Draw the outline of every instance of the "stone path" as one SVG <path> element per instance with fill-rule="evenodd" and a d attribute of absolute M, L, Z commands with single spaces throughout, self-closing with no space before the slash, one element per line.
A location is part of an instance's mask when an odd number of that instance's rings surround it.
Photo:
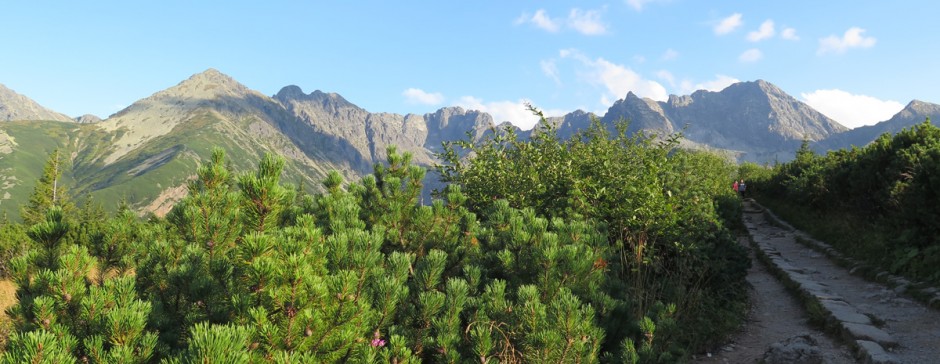
<path fill-rule="evenodd" d="M 796 237 L 806 235 L 785 225 L 771 223 L 762 207 L 752 201 L 745 201 L 744 222 L 757 248 L 758 257 L 769 263 L 771 271 L 775 271 L 783 282 L 798 292 L 811 317 L 823 322 L 828 330 L 855 350 L 859 361 L 865 363 L 940 363 L 940 312 L 930 309 L 924 305 L 900 294 L 908 287 L 895 288 L 871 282 L 850 274 L 848 270 L 834 263 L 823 254 L 811 249 L 797 241 Z"/>
<path fill-rule="evenodd" d="M 761 262 L 755 260 L 753 251 L 750 251 L 752 264 L 747 276 L 750 304 L 745 324 L 740 331 L 734 334 L 729 343 L 708 353 L 701 354 L 692 362 L 699 363 L 760 363 L 770 346 L 795 337 L 808 337 L 816 343 L 815 349 L 823 363 L 832 364 L 850 364 L 856 362 L 851 349 L 826 334 L 810 323 L 808 316 L 800 301 L 791 295 L 779 280 L 775 278 Z M 738 241 L 750 249 L 750 239 L 746 236 L 741 236 Z"/>

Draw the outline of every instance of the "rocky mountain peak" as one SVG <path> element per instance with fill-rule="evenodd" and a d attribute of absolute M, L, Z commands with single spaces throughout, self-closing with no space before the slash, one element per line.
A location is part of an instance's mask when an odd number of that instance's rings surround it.
<path fill-rule="evenodd" d="M 82 124 L 87 124 L 96 123 L 102 121 L 102 119 L 95 115 L 91 114 L 84 114 L 84 115 L 74 118 L 74 122 L 75 121 Z"/>
<path fill-rule="evenodd" d="M 299 86 L 294 85 L 290 85 L 282 88 L 278 93 L 274 95 L 274 99 L 280 102 L 289 108 L 293 105 L 302 104 L 316 104 L 319 108 L 333 112 L 344 109 L 353 109 L 357 111 L 365 111 L 365 110 L 350 102 L 337 93 L 328 93 L 316 90 L 306 95 Z"/>
<path fill-rule="evenodd" d="M 283 100 L 294 99 L 302 99 L 307 96 L 299 86 L 293 85 L 289 85 L 284 87 L 276 94 L 274 96 L 275 99 Z"/>
<path fill-rule="evenodd" d="M 154 95 L 158 97 L 178 97 L 196 99 L 214 99 L 225 96 L 243 96 L 252 92 L 252 91 L 231 77 L 215 69 L 210 68 L 200 73 L 195 74 L 173 87 L 169 88 Z"/>
<path fill-rule="evenodd" d="M 211 68 L 194 75 L 174 86 L 158 92 L 127 107 L 99 124 L 106 130 L 114 130 L 125 128 L 128 132 L 121 134 L 112 152 L 104 161 L 108 165 L 149 140 L 169 133 L 178 125 L 191 119 L 198 110 L 235 115 L 240 114 L 260 114 L 258 107 L 271 100 L 266 96 L 248 88 L 222 72 Z"/>
<path fill-rule="evenodd" d="M 908 103 L 905 107 L 901 112 L 906 112 L 912 114 L 935 114 L 940 113 L 940 105 L 926 102 L 919 100 L 915 99 Z"/>
<path fill-rule="evenodd" d="M 0 121 L 27 120 L 43 120 L 72 121 L 71 118 L 65 115 L 48 109 L 40 105 L 35 101 L 8 88 L 0 83 Z"/>

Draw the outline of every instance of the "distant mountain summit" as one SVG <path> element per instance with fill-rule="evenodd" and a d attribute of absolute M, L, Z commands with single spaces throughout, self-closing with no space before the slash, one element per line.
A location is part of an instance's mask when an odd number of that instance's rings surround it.
<path fill-rule="evenodd" d="M 928 118 L 934 121 L 940 120 L 940 105 L 917 100 L 913 100 L 890 119 L 873 125 L 859 127 L 827 138 L 814 145 L 814 149 L 821 152 L 832 150 L 849 148 L 853 146 L 862 147 L 870 143 L 885 133 L 894 134 L 904 129 L 923 122 Z"/>
<path fill-rule="evenodd" d="M 787 160 L 803 139 L 815 141 L 846 131 L 845 127 L 784 92 L 773 84 L 762 80 L 733 84 L 718 92 L 701 90 L 685 96 L 671 95 L 667 101 L 661 102 L 639 97 L 631 92 L 623 99 L 616 101 L 601 119 L 604 124 L 611 125 L 621 119 L 629 121 L 628 132 L 646 131 L 661 135 L 682 132 L 685 138 L 694 144 L 732 151 L 742 160 L 764 162 L 776 159 Z M 576 129 L 584 128 L 588 121 L 582 120 L 560 124 L 560 134 L 569 135 Z"/>
<path fill-rule="evenodd" d="M 33 100 L 14 91 L 0 83 L 0 121 L 31 120 L 73 121 L 73 119 L 63 114 L 53 111 L 42 106 Z"/>

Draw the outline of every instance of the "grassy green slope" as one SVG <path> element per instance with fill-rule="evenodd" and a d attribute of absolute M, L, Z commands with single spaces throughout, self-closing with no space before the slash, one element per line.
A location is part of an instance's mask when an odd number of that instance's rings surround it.
<path fill-rule="evenodd" d="M 239 173 L 253 170 L 264 153 L 286 155 L 285 181 L 295 183 L 300 182 L 307 186 L 318 186 L 327 171 L 334 168 L 332 163 L 322 160 L 312 160 L 294 151 L 294 146 L 283 134 L 270 132 L 257 118 L 247 117 L 242 120 L 232 121 L 212 111 L 202 110 L 193 113 L 188 120 L 180 124 L 170 133 L 150 140 L 146 144 L 109 165 L 92 164 L 75 171 L 78 176 L 76 189 L 79 194 L 89 194 L 107 207 L 116 206 L 122 199 L 126 199 L 134 209 L 142 209 L 166 190 L 183 185 L 194 176 L 198 165 L 209 158 L 214 147 L 225 149 L 231 169 Z"/>
<path fill-rule="evenodd" d="M 234 121 L 212 110 L 197 110 L 168 134 L 153 139 L 108 166 L 101 162 L 113 143 L 123 131 L 109 133 L 95 126 L 53 121 L 31 121 L 0 123 L 0 133 L 6 134 L 13 142 L 8 153 L 0 153 L 0 215 L 7 214 L 11 219 L 18 220 L 20 206 L 27 202 L 49 154 L 57 147 L 69 158 L 69 168 L 63 177 L 73 199 L 80 202 L 85 196 L 90 196 L 109 210 L 114 208 L 125 199 L 131 207 L 144 212 L 158 196 L 173 201 L 180 197 L 181 189 L 195 174 L 197 167 L 210 157 L 213 148 L 220 147 L 226 150 L 229 167 L 238 174 L 253 171 L 264 153 L 273 153 L 285 156 L 286 162 L 283 180 L 290 183 L 302 183 L 307 189 L 316 189 L 330 169 L 340 169 L 340 165 L 316 155 L 305 155 L 286 137 L 256 117 L 247 116 Z M 359 177 L 351 172 L 345 172 L 347 179 Z"/>
<path fill-rule="evenodd" d="M 0 124 L 0 131 L 10 137 L 15 143 L 9 153 L 0 154 L 0 199 L 0 214 L 6 214 L 10 219 L 18 220 L 21 205 L 26 203 L 34 187 L 51 152 L 57 148 L 67 156 L 72 155 L 81 144 L 77 141 L 84 139 L 83 134 L 92 134 L 89 127 L 74 123 L 54 121 L 14 121 Z M 73 174 L 66 171 L 63 176 L 63 182 L 68 185 L 73 184 L 74 178 Z"/>

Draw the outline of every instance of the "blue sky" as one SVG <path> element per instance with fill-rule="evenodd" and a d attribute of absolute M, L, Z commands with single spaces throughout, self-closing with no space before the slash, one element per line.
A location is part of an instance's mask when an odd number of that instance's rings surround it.
<path fill-rule="evenodd" d="M 336 92 L 371 112 L 422 113 L 453 105 L 483 110 L 528 129 L 534 121 L 521 104 L 529 102 L 553 115 L 580 109 L 602 113 L 629 92 L 662 101 L 670 94 L 686 95 L 697 89 L 719 90 L 733 82 L 764 79 L 849 127 L 886 120 L 913 99 L 940 103 L 940 34 L 937 23 L 940 6 L 936 1 L 777 1 L 622 0 L 602 1 L 404 1 L 144 1 L 17 1 L 5 3 L 0 15 L 0 83 L 50 108 L 74 116 L 89 113 L 104 117 L 208 68 L 218 69 L 253 89 L 269 95 L 292 83 L 308 91 Z"/>

